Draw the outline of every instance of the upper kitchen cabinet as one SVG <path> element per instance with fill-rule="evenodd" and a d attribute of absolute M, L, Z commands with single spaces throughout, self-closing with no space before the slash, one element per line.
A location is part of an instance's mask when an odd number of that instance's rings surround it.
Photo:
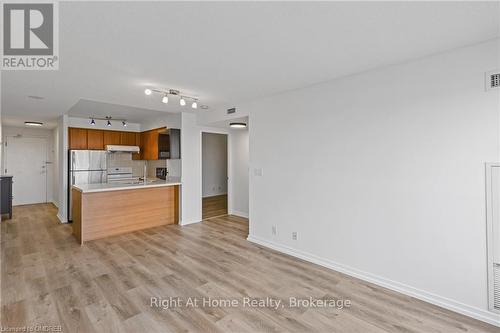
<path fill-rule="evenodd" d="M 88 148 L 86 149 L 93 150 L 103 150 L 104 148 L 104 131 L 100 130 L 87 129 L 87 138 Z"/>
<path fill-rule="evenodd" d="M 87 142 L 87 129 L 75 128 L 69 128 L 69 149 L 77 150 L 80 149 L 88 149 Z"/>
<path fill-rule="evenodd" d="M 121 145 L 134 146 L 138 145 L 136 142 L 136 133 L 134 132 L 120 132 L 120 143 Z"/>
<path fill-rule="evenodd" d="M 142 159 L 147 160 L 158 160 L 159 158 L 158 150 L 159 142 L 159 136 L 161 132 L 166 132 L 166 127 L 151 130 L 141 133 L 141 139 Z"/>
<path fill-rule="evenodd" d="M 140 147 L 141 151 L 138 153 L 133 153 L 132 155 L 132 159 L 135 160 L 141 160 L 142 158 L 142 148 L 141 137 L 141 133 L 138 132 L 133 134 L 135 134 L 135 145 Z"/>
<path fill-rule="evenodd" d="M 121 143 L 121 132 L 117 131 L 104 131 L 103 133 L 103 137 L 104 147 L 106 147 L 108 145 L 120 145 Z"/>

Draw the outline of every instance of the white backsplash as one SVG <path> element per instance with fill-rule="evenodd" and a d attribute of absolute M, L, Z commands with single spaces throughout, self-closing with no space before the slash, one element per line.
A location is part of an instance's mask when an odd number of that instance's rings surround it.
<path fill-rule="evenodd" d="M 144 172 L 144 168 L 145 162 L 147 165 L 147 177 L 156 177 L 156 168 L 163 167 L 167 167 L 167 164 L 171 164 L 173 174 L 171 174 L 169 169 L 169 176 L 179 176 L 180 178 L 180 173 L 177 172 L 177 169 L 181 169 L 176 167 L 180 160 L 151 160 L 147 161 L 143 160 L 132 160 L 132 153 L 125 153 L 118 152 L 114 153 L 107 153 L 107 164 L 108 168 L 113 167 L 132 167 L 132 172 L 134 177 L 142 177 Z"/>

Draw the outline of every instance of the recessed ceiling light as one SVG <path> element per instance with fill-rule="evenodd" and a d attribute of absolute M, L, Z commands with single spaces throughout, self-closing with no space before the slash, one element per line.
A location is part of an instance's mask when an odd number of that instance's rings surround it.
<path fill-rule="evenodd" d="M 246 123 L 238 122 L 232 122 L 234 123 L 230 123 L 230 127 L 235 128 L 245 128 L 247 126 Z"/>
<path fill-rule="evenodd" d="M 39 127 L 43 126 L 43 123 L 41 122 L 26 121 L 25 124 L 27 126 L 32 126 Z"/>
<path fill-rule="evenodd" d="M 147 95 L 151 95 L 152 94 L 152 90 L 150 89 L 145 89 L 144 93 Z"/>

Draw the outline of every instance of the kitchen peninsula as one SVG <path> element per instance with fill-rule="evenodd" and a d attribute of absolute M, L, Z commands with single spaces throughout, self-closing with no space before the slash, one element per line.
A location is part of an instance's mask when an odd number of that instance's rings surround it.
<path fill-rule="evenodd" d="M 158 226 L 178 223 L 179 215 L 179 196 L 180 178 L 170 177 L 165 180 L 149 180 L 128 184 L 112 184 L 108 183 L 98 184 L 74 185 L 72 189 L 73 212 L 73 234 L 81 244 L 86 241 L 92 240 Z"/>

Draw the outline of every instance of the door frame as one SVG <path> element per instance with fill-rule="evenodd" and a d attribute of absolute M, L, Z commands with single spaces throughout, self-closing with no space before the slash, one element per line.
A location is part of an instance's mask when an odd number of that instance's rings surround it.
<path fill-rule="evenodd" d="M 492 163 L 485 163 L 485 177 L 486 211 L 487 233 L 487 265 L 488 287 L 488 306 L 489 310 L 499 313 L 500 311 L 494 308 L 494 301 L 493 297 L 494 285 L 493 258 L 493 226 L 494 220 L 493 212 L 492 175 L 492 169 L 496 167 L 500 167 L 500 162 L 496 162 Z"/>
<path fill-rule="evenodd" d="M 29 134 L 30 135 L 21 134 L 16 135 L 5 135 L 5 143 L 3 147 L 4 150 L 2 155 L 3 159 L 2 164 L 3 168 L 1 173 L 3 174 L 6 168 L 8 168 L 7 162 L 7 158 L 9 149 L 9 144 L 8 146 L 9 139 L 11 140 L 17 138 L 40 139 L 44 140 L 46 150 L 44 159 L 45 169 L 45 203 L 49 203 L 48 188 L 48 183 L 49 179 L 48 174 L 48 166 L 53 164 L 48 164 L 50 155 L 49 148 L 49 142 L 48 137 L 44 136 L 35 135 Z M 50 172 L 53 172 L 52 168 Z M 15 178 L 13 180 L 15 183 Z"/>
<path fill-rule="evenodd" d="M 200 131 L 200 136 L 199 140 L 200 144 L 200 191 L 199 196 L 201 204 L 200 207 L 200 214 L 201 220 L 203 220 L 202 216 L 203 216 L 203 160 L 203 143 L 202 141 L 203 137 L 203 133 L 212 134 L 219 134 L 226 135 L 227 139 L 227 209 L 228 215 L 232 214 L 232 183 L 232 162 L 231 135 L 230 131 L 225 129 L 219 129 L 215 128 L 203 127 Z"/>

